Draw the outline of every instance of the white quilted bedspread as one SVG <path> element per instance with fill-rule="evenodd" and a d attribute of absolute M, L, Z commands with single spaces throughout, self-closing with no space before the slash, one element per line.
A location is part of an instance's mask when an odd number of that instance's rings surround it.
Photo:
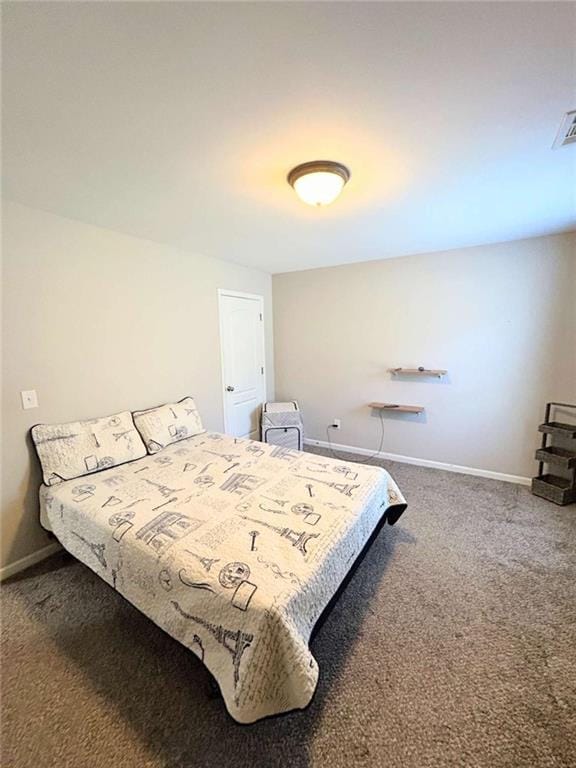
<path fill-rule="evenodd" d="M 52 487 L 41 486 L 42 514 L 64 547 L 98 574 L 153 621 L 196 654 L 217 680 L 229 713 L 239 722 L 249 723 L 266 716 L 305 707 L 314 695 L 319 668 L 307 645 L 315 623 L 387 509 L 392 523 L 404 508 L 404 499 L 390 475 L 379 467 L 354 464 L 209 432 L 171 445 L 158 454 Z"/>

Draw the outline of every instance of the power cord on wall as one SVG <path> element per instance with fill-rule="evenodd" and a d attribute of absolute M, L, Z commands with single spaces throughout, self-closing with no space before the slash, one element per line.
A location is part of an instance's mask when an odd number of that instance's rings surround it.
<path fill-rule="evenodd" d="M 381 453 L 384 443 L 384 439 L 385 435 L 383 413 L 380 409 L 379 414 L 381 426 L 381 434 L 379 447 L 376 452 L 361 461 L 356 461 L 354 463 L 365 464 L 375 458 Z M 338 455 L 333 449 L 330 437 L 330 429 L 335 427 L 329 424 L 326 428 L 327 441 L 329 445 L 329 450 L 333 457 L 341 461 L 348 461 L 348 459 Z"/>

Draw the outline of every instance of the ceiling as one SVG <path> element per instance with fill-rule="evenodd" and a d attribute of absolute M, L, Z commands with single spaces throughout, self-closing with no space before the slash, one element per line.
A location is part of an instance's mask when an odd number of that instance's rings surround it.
<path fill-rule="evenodd" d="M 118 231 L 275 272 L 302 269 L 503 241 L 576 229 L 576 146 L 551 150 L 563 113 L 576 107 L 576 3 L 289 3 L 15 3 L 3 3 L 4 61 L 3 108 L 4 196 L 24 204 Z M 347 164 L 353 175 L 339 200 L 327 209 L 313 209 L 300 202 L 284 178 L 293 165 L 315 159 L 332 159 Z"/>

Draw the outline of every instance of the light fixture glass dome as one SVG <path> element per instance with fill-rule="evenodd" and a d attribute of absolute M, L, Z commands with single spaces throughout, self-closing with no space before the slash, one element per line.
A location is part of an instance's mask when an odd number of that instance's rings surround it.
<path fill-rule="evenodd" d="M 309 205 L 317 207 L 329 205 L 339 196 L 344 186 L 350 177 L 350 172 L 346 167 L 338 163 L 330 161 L 314 161 L 294 167 L 288 176 L 288 181 L 295 190 L 299 198 Z"/>

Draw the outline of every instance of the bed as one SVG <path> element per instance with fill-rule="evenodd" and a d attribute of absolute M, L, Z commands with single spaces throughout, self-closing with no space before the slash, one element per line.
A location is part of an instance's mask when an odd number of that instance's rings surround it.
<path fill-rule="evenodd" d="M 378 524 L 384 520 L 393 525 L 407 506 L 397 486 L 385 470 L 214 433 L 204 433 L 170 444 L 158 452 L 93 474 L 40 487 L 41 521 L 73 556 L 85 564 L 170 635 L 195 653 L 216 679 L 229 714 L 242 724 L 307 706 L 314 694 L 320 670 L 308 646 L 312 629 Z"/>

